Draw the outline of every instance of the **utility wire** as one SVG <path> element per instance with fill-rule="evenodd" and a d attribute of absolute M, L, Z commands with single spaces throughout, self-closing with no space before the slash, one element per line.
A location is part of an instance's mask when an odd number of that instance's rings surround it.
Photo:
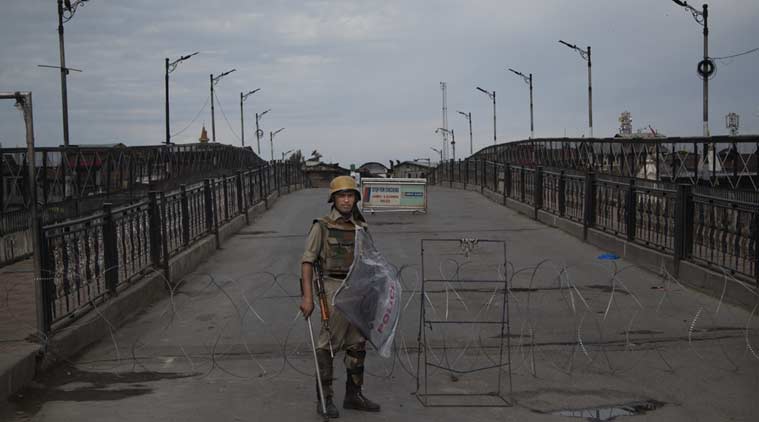
<path fill-rule="evenodd" d="M 216 99 L 223 116 L 230 130 L 235 137 L 238 141 L 242 142 L 240 136 L 237 135 L 231 125 L 217 96 L 215 92 L 214 91 L 214 96 Z"/>
<path fill-rule="evenodd" d="M 749 54 L 755 52 L 759 51 L 759 48 L 753 48 L 755 49 L 748 50 L 744 52 L 732 55 L 720 57 L 712 57 L 713 60 L 720 60 L 729 59 Z"/>
<path fill-rule="evenodd" d="M 179 131 L 171 135 L 171 137 L 173 137 L 181 134 L 186 131 L 189 127 L 195 123 L 198 118 L 205 109 L 208 104 L 209 98 L 207 97 L 205 102 L 201 108 L 189 124 Z"/>

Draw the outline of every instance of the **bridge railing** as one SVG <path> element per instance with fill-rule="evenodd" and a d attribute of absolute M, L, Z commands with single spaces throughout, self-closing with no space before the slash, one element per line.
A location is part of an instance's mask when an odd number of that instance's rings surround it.
<path fill-rule="evenodd" d="M 53 330 L 77 318 L 112 297 L 148 272 L 160 271 L 170 281 L 169 260 L 175 256 L 208 236 L 218 236 L 220 226 L 241 215 L 262 202 L 272 193 L 303 183 L 304 178 L 299 165 L 291 163 L 275 163 L 217 178 L 207 180 L 167 192 L 151 191 L 147 198 L 126 206 L 116 207 L 106 203 L 101 210 L 87 217 L 50 225 L 42 225 L 40 238 L 40 262 L 43 285 L 44 326 L 46 331 Z"/>
<path fill-rule="evenodd" d="M 759 192 L 759 135 L 738 136 L 648 138 L 556 138 L 534 139 L 499 144 L 484 148 L 473 155 L 472 159 L 498 162 L 533 168 L 539 167 L 581 171 L 592 171 L 597 174 L 675 183 L 686 183 L 694 185 L 705 185 L 727 189 Z"/>
<path fill-rule="evenodd" d="M 744 194 L 731 190 L 621 177 L 573 170 L 526 166 L 483 160 L 470 159 L 463 161 L 441 163 L 434 171 L 434 180 L 440 184 L 458 185 L 465 188 L 479 187 L 480 191 L 502 196 L 504 202 L 508 199 L 529 205 L 537 216 L 539 211 L 551 213 L 583 225 L 585 232 L 591 228 L 672 256 L 677 260 L 686 260 L 713 268 L 722 269 L 752 282 L 759 288 L 759 202 Z"/>

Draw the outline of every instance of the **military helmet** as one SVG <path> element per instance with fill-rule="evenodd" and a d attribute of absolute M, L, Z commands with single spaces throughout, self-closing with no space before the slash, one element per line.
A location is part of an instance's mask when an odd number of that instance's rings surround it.
<path fill-rule="evenodd" d="M 338 176 L 333 179 L 330 184 L 330 192 L 328 202 L 333 202 L 333 197 L 335 193 L 342 191 L 351 191 L 355 192 L 357 201 L 360 201 L 361 197 L 361 194 L 357 186 L 357 184 L 354 178 L 350 176 L 342 175 L 344 176 Z"/>

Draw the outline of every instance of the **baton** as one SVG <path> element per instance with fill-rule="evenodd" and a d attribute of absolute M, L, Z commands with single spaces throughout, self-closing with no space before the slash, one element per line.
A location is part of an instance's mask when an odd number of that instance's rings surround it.
<path fill-rule="evenodd" d="M 320 402 L 323 412 L 323 416 L 325 421 L 329 421 L 329 417 L 327 416 L 326 403 L 323 390 L 316 351 L 316 348 L 310 316 L 305 318 L 307 320 L 310 338 L 313 354 L 316 372 L 317 383 Z"/>

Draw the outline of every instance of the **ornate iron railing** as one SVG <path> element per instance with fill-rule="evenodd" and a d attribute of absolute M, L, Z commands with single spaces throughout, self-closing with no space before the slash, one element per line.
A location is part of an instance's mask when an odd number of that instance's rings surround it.
<path fill-rule="evenodd" d="M 727 136 L 680 138 L 640 138 L 636 139 L 620 138 L 597 139 L 575 138 L 536 139 L 505 143 L 484 148 L 470 158 L 478 160 L 486 160 L 534 168 L 539 167 L 584 171 L 592 171 L 599 175 L 607 175 L 675 183 L 686 183 L 694 185 L 703 185 L 728 189 L 759 192 L 759 135 L 745 136 Z"/>
<path fill-rule="evenodd" d="M 147 198 L 133 204 L 116 208 L 108 204 L 91 216 L 55 224 L 42 226 L 40 238 L 40 263 L 43 282 L 44 326 L 48 330 L 74 319 L 113 296 L 149 271 L 160 271 L 170 281 L 168 260 L 206 236 L 217 235 L 219 226 L 241 215 L 274 192 L 304 182 L 300 167 L 289 163 L 261 166 L 261 167 L 214 179 L 210 179 L 166 193 L 151 191 Z M 267 184 L 268 180 L 274 181 L 276 175 L 277 184 Z"/>
<path fill-rule="evenodd" d="M 626 178 L 589 171 L 584 173 L 568 169 L 554 169 L 472 159 L 464 161 L 443 163 L 434 170 L 434 178 L 439 183 L 481 187 L 509 199 L 515 200 L 533 207 L 536 217 L 539 210 L 555 214 L 583 225 L 585 230 L 592 228 L 673 256 L 677 260 L 683 259 L 729 272 L 751 280 L 759 288 L 759 193 L 698 186 L 687 183 L 674 183 L 633 178 Z"/>

